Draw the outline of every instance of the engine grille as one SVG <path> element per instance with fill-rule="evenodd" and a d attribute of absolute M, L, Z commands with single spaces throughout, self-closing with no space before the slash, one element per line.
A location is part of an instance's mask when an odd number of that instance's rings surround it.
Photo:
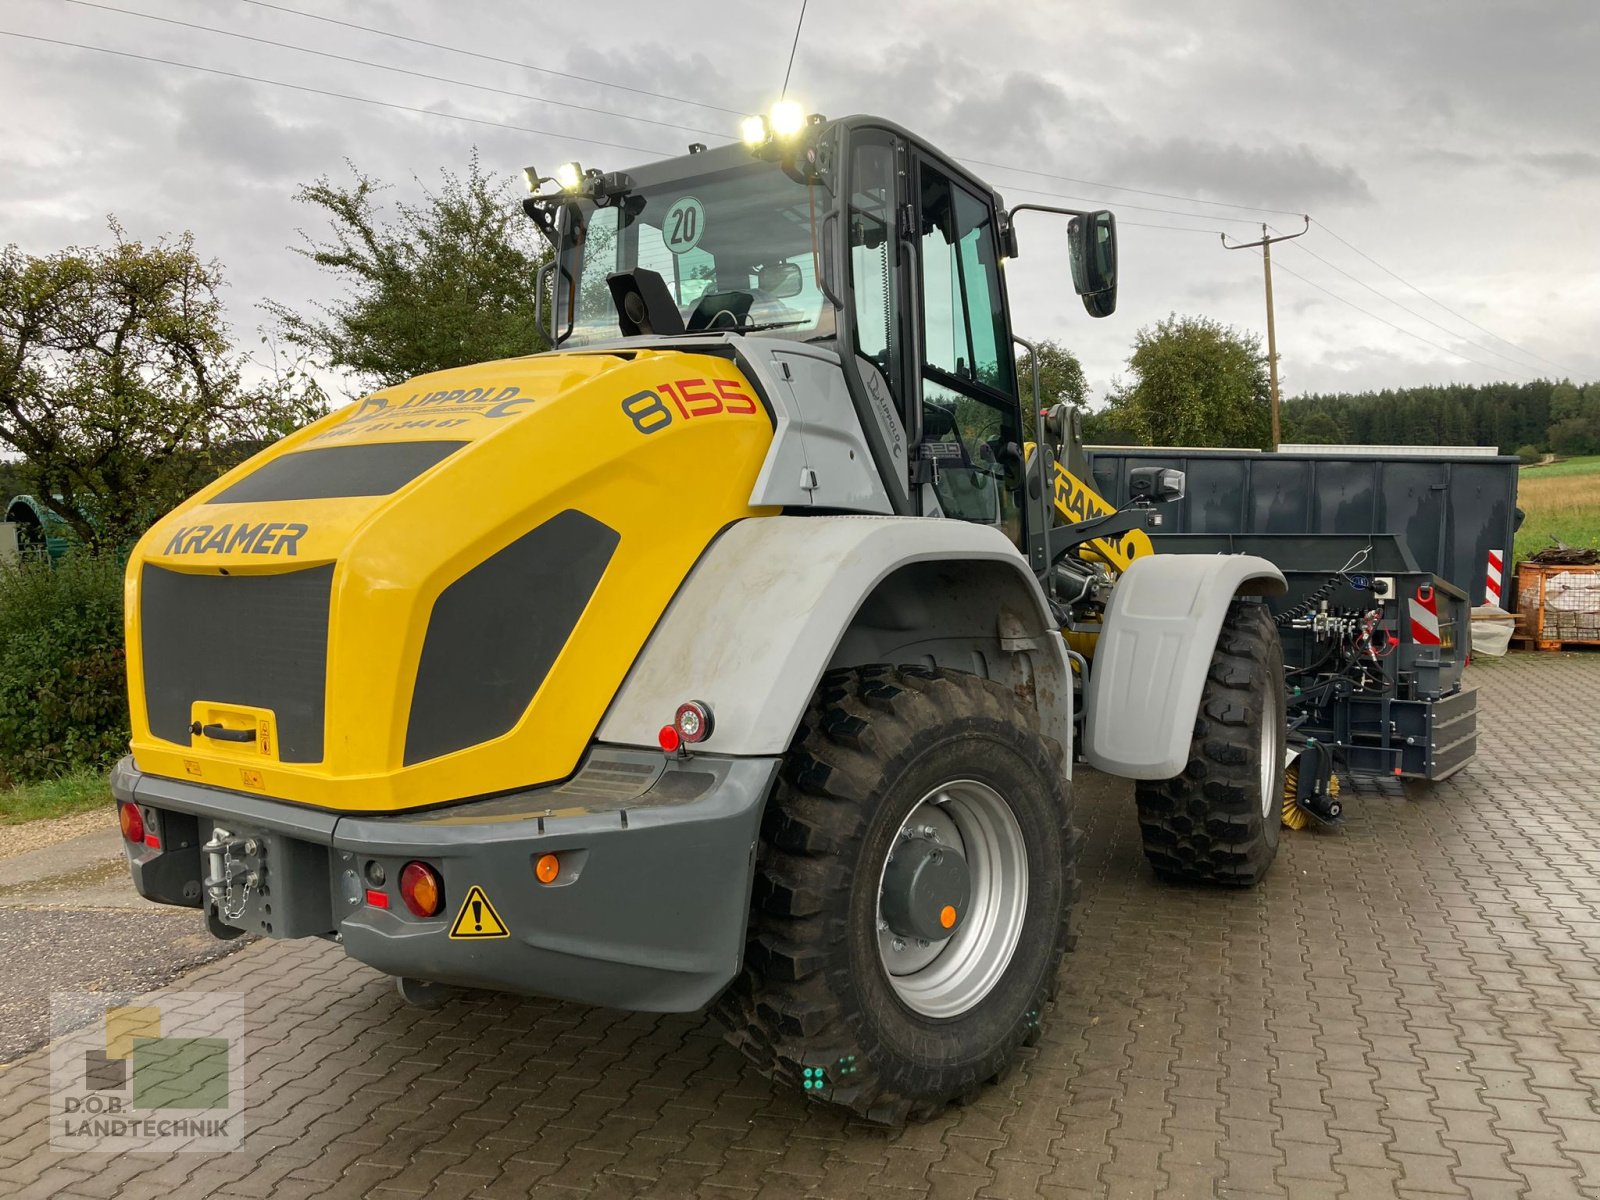
<path fill-rule="evenodd" d="M 408 724 L 404 760 L 407 766 L 486 741 L 509 731 L 527 709 L 578 622 L 614 552 L 620 535 L 608 526 L 573 509 L 553 517 L 482 562 L 447 587 L 433 606 L 418 669 Z"/>
<path fill-rule="evenodd" d="M 141 642 L 147 717 L 152 733 L 163 740 L 189 746 L 192 703 L 202 701 L 266 708 L 275 713 L 281 762 L 318 762 L 323 758 L 327 647 L 333 565 L 271 575 L 190 575 L 147 564 L 141 574 Z"/>

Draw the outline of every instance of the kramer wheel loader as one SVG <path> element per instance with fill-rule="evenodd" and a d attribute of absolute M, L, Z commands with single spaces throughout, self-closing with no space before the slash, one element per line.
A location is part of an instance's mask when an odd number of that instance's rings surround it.
<path fill-rule="evenodd" d="M 994 190 L 910 132 L 872 116 L 829 120 L 787 106 L 747 123 L 743 142 L 623 170 L 530 171 L 526 211 L 550 239 L 548 352 L 432 374 L 367 396 L 283 440 L 201 491 L 149 530 L 130 559 L 126 602 L 133 749 L 112 774 L 134 883 L 149 900 L 201 909 L 216 936 L 327 937 L 426 1004 L 452 984 L 657 1012 L 712 1008 L 743 1052 L 779 1083 L 885 1123 L 925 1115 L 982 1087 L 1039 1035 L 1071 937 L 1078 850 L 1070 798 L 1074 761 L 1137 780 L 1144 846 L 1162 876 L 1239 886 L 1259 881 L 1276 853 L 1285 762 L 1282 650 L 1262 599 L 1285 588 L 1278 569 L 1250 555 L 1151 555 L 1144 530 L 1184 485 L 1177 471 L 1145 471 L 1117 511 L 1063 486 L 1048 437 L 1027 453 L 1002 261 L 1019 253 L 1018 218 L 1054 223 L 1088 314 L 1109 316 L 1117 294 L 1113 214 L 1005 205 Z"/>

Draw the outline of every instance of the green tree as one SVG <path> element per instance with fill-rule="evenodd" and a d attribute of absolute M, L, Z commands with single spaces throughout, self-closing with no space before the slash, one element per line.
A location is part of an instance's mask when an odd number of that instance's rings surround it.
<path fill-rule="evenodd" d="M 351 167 L 355 182 L 343 187 L 324 177 L 299 189 L 297 199 L 321 211 L 331 226 L 328 241 L 318 241 L 307 235 L 296 251 L 332 273 L 343 287 L 342 298 L 320 307 L 320 317 L 308 317 L 277 303 L 267 304 L 285 339 L 328 368 L 351 371 L 363 385 L 382 387 L 428 372 L 538 351 L 546 347 L 535 318 L 537 270 L 547 253 L 542 237 L 512 198 L 505 180 L 484 173 L 474 152 L 464 178 L 444 171 L 442 188 L 417 202 L 397 202 L 386 212 L 378 202 L 386 186 Z"/>
<path fill-rule="evenodd" d="M 1140 443 L 1150 445 L 1264 447 L 1271 438 L 1267 364 L 1257 337 L 1204 317 L 1180 317 L 1174 314 L 1156 325 L 1139 330 L 1129 362 L 1132 382 L 1118 382 L 1111 394 L 1105 422 L 1133 432 Z"/>
<path fill-rule="evenodd" d="M 1555 385 L 1551 391 L 1549 401 L 1549 416 L 1552 424 L 1581 416 L 1583 407 L 1583 393 L 1568 380 Z"/>
<path fill-rule="evenodd" d="M 190 234 L 149 245 L 129 240 L 113 219 L 111 247 L 69 248 L 46 258 L 26 255 L 13 244 L 0 251 L 0 448 L 21 454 L 17 482 L 65 520 L 78 540 L 93 548 L 125 546 L 154 518 L 257 449 L 315 416 L 324 403 L 321 390 L 292 367 L 263 382 L 246 383 L 248 360 L 233 349 L 222 313 L 220 266 L 198 258 Z"/>
<path fill-rule="evenodd" d="M 1292 413 L 1285 409 L 1283 423 L 1285 442 L 1321 445 L 1343 444 L 1347 437 L 1335 417 L 1325 409 L 1318 409 L 1305 413 Z"/>
<path fill-rule="evenodd" d="M 1049 408 L 1060 401 L 1082 408 L 1088 403 L 1088 389 L 1081 362 L 1073 352 L 1051 338 L 1038 342 L 1040 395 L 1038 408 Z M 1017 383 L 1022 403 L 1025 440 L 1034 440 L 1037 414 L 1032 391 L 1032 353 L 1023 350 L 1016 357 Z"/>

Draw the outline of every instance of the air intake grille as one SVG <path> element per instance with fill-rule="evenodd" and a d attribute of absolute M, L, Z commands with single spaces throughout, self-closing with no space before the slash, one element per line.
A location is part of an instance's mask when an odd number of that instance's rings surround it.
<path fill-rule="evenodd" d="M 152 733 L 163 740 L 189 746 L 192 703 L 199 701 L 267 708 L 275 714 L 282 762 L 317 762 L 323 758 L 327 644 L 333 565 L 271 575 L 190 575 L 147 564 L 141 574 L 141 640 L 147 717 Z"/>
<path fill-rule="evenodd" d="M 404 762 L 409 765 L 480 743 L 509 732 L 525 712 L 586 607 L 618 543 L 618 532 L 579 512 L 568 509 L 519 538 L 449 585 L 434 604 L 420 660 L 407 729 Z"/>

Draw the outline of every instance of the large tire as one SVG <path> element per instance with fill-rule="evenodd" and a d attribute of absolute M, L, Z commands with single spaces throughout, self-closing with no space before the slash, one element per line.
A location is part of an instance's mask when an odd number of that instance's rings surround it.
<path fill-rule="evenodd" d="M 787 756 L 763 822 L 744 969 L 716 1005 L 733 1043 L 766 1074 L 814 1099 L 836 1102 L 871 1120 L 889 1124 L 933 1114 L 1003 1073 L 1022 1045 L 1033 1045 L 1056 984 L 1077 890 L 1076 843 L 1060 749 L 1039 734 L 1032 712 L 999 684 L 960 672 L 879 666 L 831 672 L 825 677 Z M 908 863 L 950 848 L 970 867 L 971 903 L 946 941 L 900 938 L 882 914 Z M 907 856 L 893 874 L 886 869 L 892 850 Z"/>
<path fill-rule="evenodd" d="M 1282 645 L 1265 604 L 1235 599 L 1224 620 L 1201 697 L 1187 768 L 1175 779 L 1137 784 L 1136 798 L 1145 854 L 1159 876 L 1180 881 L 1240 886 L 1257 884 L 1272 864 L 1279 847 L 1285 764 L 1286 708 Z"/>

